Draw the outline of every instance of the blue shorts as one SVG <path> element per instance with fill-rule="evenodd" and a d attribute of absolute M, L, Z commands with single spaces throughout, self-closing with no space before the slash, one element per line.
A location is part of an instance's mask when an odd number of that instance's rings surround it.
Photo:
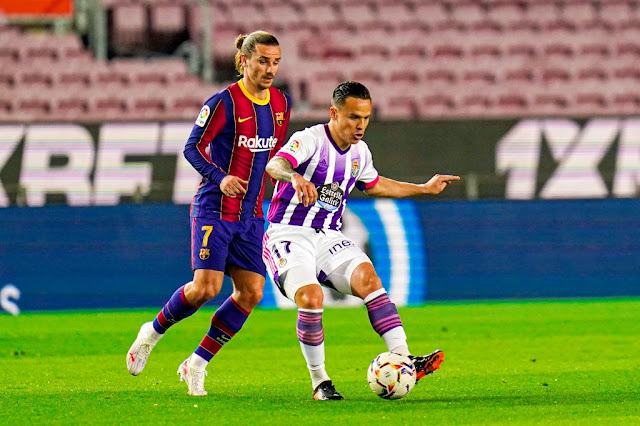
<path fill-rule="evenodd" d="M 230 222 L 217 218 L 213 219 L 207 218 L 191 217 L 191 226 L 192 270 L 205 269 L 223 271 L 228 275 L 227 265 L 232 264 L 246 270 L 253 271 L 265 277 L 266 270 L 262 257 L 262 240 L 264 232 L 264 219 L 255 217 L 237 222 Z"/>

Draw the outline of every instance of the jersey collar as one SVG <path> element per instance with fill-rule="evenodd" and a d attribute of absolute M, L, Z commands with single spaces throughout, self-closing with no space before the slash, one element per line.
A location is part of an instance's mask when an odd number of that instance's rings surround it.
<path fill-rule="evenodd" d="M 334 140 L 331 135 L 329 130 L 328 123 L 324 123 L 324 129 L 328 139 L 334 147 L 341 155 L 346 153 L 347 152 L 348 152 L 351 147 L 351 145 L 350 145 L 345 149 L 344 150 L 339 147 Z"/>
<path fill-rule="evenodd" d="M 270 100 L 270 90 L 268 90 L 266 99 L 262 100 L 255 97 L 249 93 L 244 85 L 242 80 L 238 80 L 238 84 L 241 90 L 246 97 L 254 103 L 255 103 L 259 105 L 265 105 L 269 104 Z"/>

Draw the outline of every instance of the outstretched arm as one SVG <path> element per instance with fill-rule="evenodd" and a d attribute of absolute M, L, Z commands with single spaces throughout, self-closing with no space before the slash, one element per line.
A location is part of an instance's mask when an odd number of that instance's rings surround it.
<path fill-rule="evenodd" d="M 292 186 L 296 191 L 299 202 L 303 203 L 305 207 L 313 204 L 316 202 L 318 195 L 315 186 L 294 170 L 291 162 L 283 157 L 275 156 L 268 163 L 266 167 L 267 173 L 276 180 L 286 182 L 291 182 Z"/>
<path fill-rule="evenodd" d="M 397 181 L 380 176 L 378 182 L 372 187 L 364 191 L 367 195 L 379 197 L 402 198 L 426 194 L 431 194 L 435 195 L 441 193 L 450 182 L 460 180 L 460 176 L 450 175 L 440 175 L 436 174 L 427 182 L 423 184 L 417 184 Z"/>

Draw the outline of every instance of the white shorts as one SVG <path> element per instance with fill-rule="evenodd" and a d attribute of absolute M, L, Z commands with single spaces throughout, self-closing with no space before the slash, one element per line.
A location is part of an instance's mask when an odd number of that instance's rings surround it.
<path fill-rule="evenodd" d="M 296 292 L 302 287 L 311 284 L 320 284 L 348 295 L 352 295 L 350 283 L 351 275 L 357 266 L 363 263 L 371 261 L 366 254 L 341 232 L 332 230 L 318 230 L 306 227 L 271 223 L 266 231 L 263 242 L 263 258 L 270 276 L 285 296 L 294 301 Z"/>

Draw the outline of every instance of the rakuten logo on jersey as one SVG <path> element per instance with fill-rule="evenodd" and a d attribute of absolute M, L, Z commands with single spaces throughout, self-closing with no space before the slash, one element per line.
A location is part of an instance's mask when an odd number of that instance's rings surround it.
<path fill-rule="evenodd" d="M 268 151 L 272 149 L 277 145 L 278 139 L 273 137 L 265 138 L 248 138 L 244 135 L 240 135 L 238 139 L 238 147 L 248 148 L 251 152 L 255 152 Z"/>

